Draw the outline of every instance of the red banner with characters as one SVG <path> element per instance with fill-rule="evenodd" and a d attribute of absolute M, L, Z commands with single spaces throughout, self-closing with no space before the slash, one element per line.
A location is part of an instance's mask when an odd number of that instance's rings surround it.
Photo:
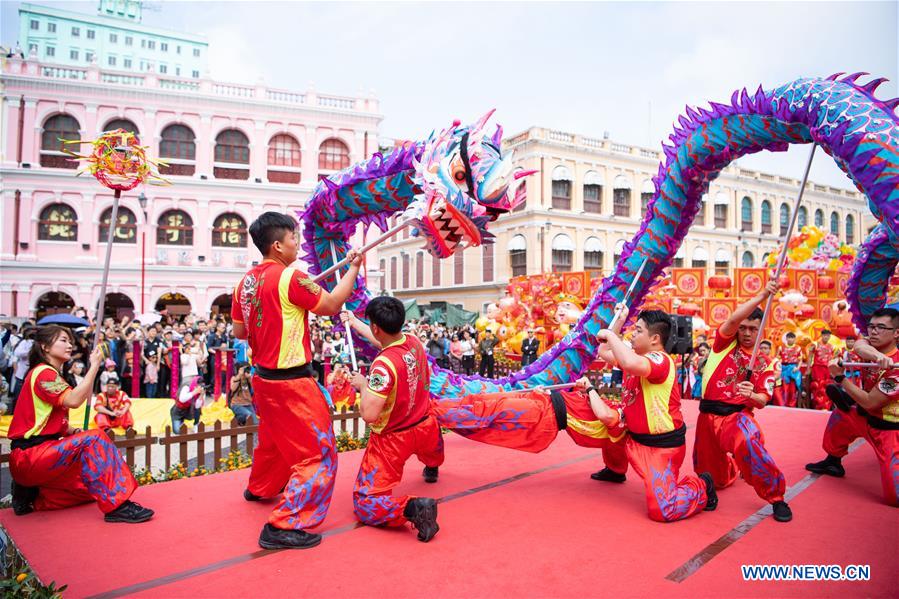
<path fill-rule="evenodd" d="M 589 295 L 589 286 L 588 277 L 586 272 L 570 272 L 566 273 L 562 273 L 562 286 L 563 292 L 581 298 L 587 298 Z"/>
<path fill-rule="evenodd" d="M 735 268 L 736 293 L 737 297 L 746 298 L 752 297 L 761 292 L 768 279 L 767 269 L 763 268 Z"/>
<path fill-rule="evenodd" d="M 850 273 L 844 272 L 835 272 L 836 284 L 836 288 L 838 291 L 838 297 L 845 297 L 848 284 L 849 283 Z"/>
<path fill-rule="evenodd" d="M 793 270 L 795 278 L 793 287 L 808 298 L 812 298 L 817 296 L 817 273 L 815 270 L 799 269 Z"/>
<path fill-rule="evenodd" d="M 834 316 L 833 301 L 826 299 L 815 300 L 816 306 L 816 317 L 828 324 L 829 327 Z"/>
<path fill-rule="evenodd" d="M 733 298 L 708 298 L 704 300 L 704 319 L 709 326 L 714 329 L 722 325 L 733 313 L 737 306 L 737 300 Z"/>
<path fill-rule="evenodd" d="M 705 294 L 705 269 L 701 268 L 674 268 L 672 271 L 672 281 L 676 288 L 675 295 L 682 298 L 702 298 Z"/>
<path fill-rule="evenodd" d="M 782 306 L 775 300 L 772 306 L 770 319 L 770 323 L 775 326 L 781 326 L 785 324 L 788 319 L 792 318 L 791 312 L 789 310 Z"/>

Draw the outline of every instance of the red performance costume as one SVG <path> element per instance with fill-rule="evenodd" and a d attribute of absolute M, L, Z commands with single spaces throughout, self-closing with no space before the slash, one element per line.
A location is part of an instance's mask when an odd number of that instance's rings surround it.
<path fill-rule="evenodd" d="M 67 418 L 68 410 L 63 403 L 71 388 L 53 367 L 43 364 L 32 369 L 26 377 L 9 430 L 12 447 L 10 455 L 10 473 L 18 486 L 38 488 L 38 494 L 33 503 L 35 510 L 60 509 L 96 500 L 99 509 L 105 514 L 110 513 L 129 499 L 137 487 L 136 481 L 114 445 L 104 432 L 98 430 L 82 432 L 66 436 L 69 426 Z"/>
<path fill-rule="evenodd" d="M 113 417 L 97 412 L 94 417 L 97 426 L 102 429 L 107 429 L 115 427 L 130 428 L 134 426 L 134 421 L 130 412 L 130 408 L 132 404 L 130 399 L 124 391 L 118 390 L 116 395 L 109 397 L 106 392 L 97 394 L 96 406 L 102 406 L 114 412 L 124 407 L 128 409 L 121 417 Z"/>
<path fill-rule="evenodd" d="M 855 404 L 848 411 L 834 409 L 827 423 L 823 439 L 823 448 L 829 455 L 839 458 L 847 456 L 849 445 L 857 438 L 864 438 L 874 450 L 880 465 L 881 479 L 885 501 L 892 506 L 899 506 L 899 369 L 884 370 L 872 369 L 861 369 L 861 387 L 866 393 L 876 388 L 890 399 L 878 410 L 866 410 Z M 887 355 L 894 363 L 899 362 L 899 348 Z"/>
<path fill-rule="evenodd" d="M 811 369 L 811 383 L 810 387 L 812 399 L 812 403 L 811 407 L 815 409 L 826 410 L 831 409 L 831 402 L 827 396 L 825 390 L 830 381 L 830 374 L 828 366 L 830 362 L 835 356 L 835 351 L 832 345 L 818 342 L 811 351 L 812 360 Z"/>
<path fill-rule="evenodd" d="M 779 357 L 781 364 L 781 377 L 782 383 L 780 397 L 777 405 L 792 407 L 796 407 L 799 394 L 801 392 L 802 380 L 800 369 L 800 363 L 802 359 L 802 349 L 797 345 L 789 346 L 783 345 L 779 351 Z"/>
<path fill-rule="evenodd" d="M 649 518 L 656 521 L 670 522 L 686 518 L 704 509 L 708 500 L 705 482 L 695 474 L 679 478 L 679 472 L 686 453 L 685 437 L 686 429 L 680 409 L 680 391 L 673 359 L 666 353 L 655 351 L 645 355 L 650 364 L 650 374 L 645 378 L 624 372 L 622 392 L 624 420 L 628 431 L 626 452 L 629 463 L 644 481 Z"/>
<path fill-rule="evenodd" d="M 337 453 L 328 404 L 321 389 L 312 377 L 310 337 L 307 312 L 317 308 L 322 296 L 321 288 L 300 271 L 269 260 L 265 260 L 247 273 L 235 289 L 231 315 L 235 322 L 244 324 L 256 369 L 253 379 L 254 401 L 259 417 L 259 444 L 254 452 L 253 463 L 247 490 L 257 497 L 273 497 L 284 489 L 283 496 L 269 517 L 269 523 L 275 528 L 300 530 L 318 526 L 326 516 L 332 495 L 337 465 Z"/>
<path fill-rule="evenodd" d="M 746 380 L 747 367 L 752 355 L 740 348 L 735 336 L 725 337 L 718 329 L 704 373 L 703 394 L 697 426 L 693 458 L 695 472 L 710 472 L 718 489 L 732 485 L 739 472 L 747 483 L 753 486 L 759 496 L 772 504 L 783 500 L 786 480 L 765 447 L 763 434 L 753 415 L 753 410 L 737 392 L 736 385 Z M 764 394 L 770 399 L 773 389 L 773 368 L 760 353 L 751 379 L 755 393 Z"/>
<path fill-rule="evenodd" d="M 384 348 L 372 363 L 367 391 L 386 400 L 379 419 L 371 425 L 371 435 L 361 463 L 354 489 L 354 509 L 358 520 L 369 525 L 400 526 L 407 521 L 403 511 L 412 497 L 390 495 L 391 491 L 400 483 L 406 461 L 414 454 L 427 467 L 438 467 L 444 462 L 444 443 L 437 420 L 430 412 L 429 371 L 426 353 L 420 341 L 412 335 L 403 335 L 402 339 Z"/>

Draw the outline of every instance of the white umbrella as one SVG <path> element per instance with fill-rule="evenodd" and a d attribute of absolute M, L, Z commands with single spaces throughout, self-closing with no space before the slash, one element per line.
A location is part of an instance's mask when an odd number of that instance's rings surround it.
<path fill-rule="evenodd" d="M 143 325 L 149 325 L 157 323 L 161 320 L 161 315 L 157 313 L 145 313 L 136 317 L 135 320 L 137 320 Z"/>

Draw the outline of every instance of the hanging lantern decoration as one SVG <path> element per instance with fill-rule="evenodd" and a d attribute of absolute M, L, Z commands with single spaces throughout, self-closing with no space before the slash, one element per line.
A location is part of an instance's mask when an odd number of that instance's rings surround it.
<path fill-rule="evenodd" d="M 716 297 L 728 297 L 732 288 L 732 281 L 730 277 L 726 275 L 714 275 L 707 280 L 708 287 L 714 291 Z"/>
<path fill-rule="evenodd" d="M 699 314 L 701 310 L 700 306 L 694 303 L 690 302 L 686 302 L 681 304 L 677 308 L 677 312 L 679 315 L 690 316 L 695 316 Z"/>
<path fill-rule="evenodd" d="M 813 317 L 815 313 L 815 309 L 814 306 L 808 303 L 803 303 L 805 304 L 800 305 L 796 312 L 797 317 L 802 320 L 808 319 Z"/>
<path fill-rule="evenodd" d="M 826 274 L 822 275 L 819 274 L 817 278 L 817 286 L 819 291 L 829 291 L 835 289 L 835 282 L 832 276 Z"/>

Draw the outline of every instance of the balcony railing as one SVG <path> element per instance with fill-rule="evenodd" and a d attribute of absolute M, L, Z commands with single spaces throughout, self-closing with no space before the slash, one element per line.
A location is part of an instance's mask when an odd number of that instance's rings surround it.
<path fill-rule="evenodd" d="M 207 78 L 199 79 L 163 76 L 153 72 L 134 72 L 102 69 L 95 64 L 82 67 L 56 64 L 43 64 L 33 59 L 23 60 L 15 56 L 3 63 L 3 74 L 50 79 L 60 79 L 82 82 L 98 82 L 112 86 L 154 88 L 179 93 L 227 98 L 253 99 L 288 104 L 313 106 L 322 108 L 373 113 L 377 113 L 379 109 L 378 101 L 373 98 L 329 95 L 312 92 L 300 92 L 268 88 L 262 84 L 252 85 L 213 81 Z"/>

